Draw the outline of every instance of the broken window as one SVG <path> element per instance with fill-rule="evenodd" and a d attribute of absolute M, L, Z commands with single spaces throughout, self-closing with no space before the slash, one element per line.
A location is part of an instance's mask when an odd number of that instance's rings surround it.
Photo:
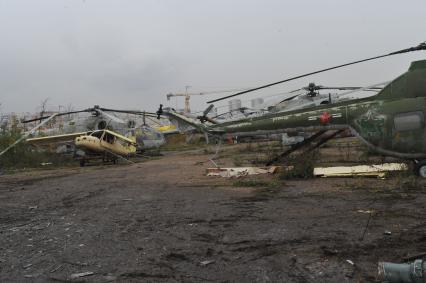
<path fill-rule="evenodd" d="M 394 126 L 396 131 L 401 131 L 416 130 L 422 128 L 424 123 L 424 116 L 423 112 L 419 111 L 415 112 L 413 112 L 403 113 L 395 115 L 394 120 Z"/>

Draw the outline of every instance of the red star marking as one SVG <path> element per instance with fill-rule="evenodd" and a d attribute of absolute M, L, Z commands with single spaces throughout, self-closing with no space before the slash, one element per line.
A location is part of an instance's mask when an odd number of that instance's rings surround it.
<path fill-rule="evenodd" d="M 329 123 L 331 119 L 331 115 L 327 112 L 323 112 L 321 116 L 320 117 L 320 122 L 321 124 L 325 124 Z"/>

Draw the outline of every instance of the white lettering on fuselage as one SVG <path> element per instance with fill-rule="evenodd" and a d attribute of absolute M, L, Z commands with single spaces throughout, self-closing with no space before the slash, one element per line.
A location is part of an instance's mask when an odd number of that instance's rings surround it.
<path fill-rule="evenodd" d="M 229 124 L 228 128 L 238 128 L 246 126 L 250 126 L 252 124 L 248 122 L 244 122 L 246 123 L 242 123 L 230 125 Z"/>
<path fill-rule="evenodd" d="M 271 118 L 273 122 L 276 122 L 282 120 L 288 120 L 289 118 L 289 116 L 277 116 L 279 117 L 275 117 Z"/>

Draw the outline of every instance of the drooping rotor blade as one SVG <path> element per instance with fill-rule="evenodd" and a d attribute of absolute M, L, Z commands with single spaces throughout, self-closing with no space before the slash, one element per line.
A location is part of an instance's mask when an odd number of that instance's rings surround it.
<path fill-rule="evenodd" d="M 40 121 L 48 118 L 52 116 L 51 115 L 49 116 L 42 116 L 40 117 L 27 120 L 21 121 L 21 123 L 28 123 L 36 121 Z"/>
<path fill-rule="evenodd" d="M 426 50 L 426 42 L 422 42 L 417 46 L 408 48 L 393 52 L 365 59 L 355 61 L 335 66 L 323 69 L 308 73 L 296 76 L 276 82 L 271 83 L 258 87 L 243 91 L 230 95 L 220 98 L 209 101 L 206 103 L 211 103 L 219 101 L 240 95 L 251 92 L 269 87 L 283 83 L 301 78 L 320 73 L 347 66 L 360 63 L 377 59 L 389 56 L 406 53 L 415 51 Z"/>
<path fill-rule="evenodd" d="M 125 113 L 138 113 L 142 111 L 134 110 L 120 110 L 116 109 L 102 108 L 98 108 L 101 110 L 106 112 L 110 112 Z"/>
<path fill-rule="evenodd" d="M 55 114 L 48 116 L 44 116 L 28 120 L 21 121 L 21 123 L 27 123 L 31 122 L 44 120 L 49 118 L 55 115 L 55 117 L 66 115 L 80 113 L 85 112 L 89 112 L 93 109 L 86 109 L 84 110 L 75 111 L 65 112 L 55 113 Z"/>
<path fill-rule="evenodd" d="M 208 121 L 215 124 L 218 123 L 212 119 L 206 116 L 211 112 L 211 110 L 215 107 L 213 106 L 215 105 L 211 104 L 203 111 L 203 115 L 201 116 L 196 117 L 202 122 L 200 123 L 205 123 L 203 122 Z"/>
<path fill-rule="evenodd" d="M 251 88 L 238 88 L 240 89 L 235 89 L 221 90 L 211 91 L 201 92 L 198 94 L 202 95 L 211 94 L 226 93 L 229 92 L 242 91 L 250 89 Z"/>
<path fill-rule="evenodd" d="M 301 95 L 302 94 L 298 94 L 287 98 L 282 101 L 282 102 L 287 101 L 289 101 Z"/>
<path fill-rule="evenodd" d="M 205 109 L 204 113 L 203 111 L 203 116 L 207 116 L 211 111 L 214 107 L 214 105 L 212 104 L 210 104 L 207 109 Z"/>
<path fill-rule="evenodd" d="M 86 112 L 92 112 L 94 111 L 100 113 L 100 112 L 109 118 L 117 122 L 121 123 L 125 123 L 124 121 L 117 117 L 116 117 L 104 112 L 111 112 L 124 113 L 138 115 L 144 115 L 152 117 L 158 116 L 154 113 L 150 112 L 139 111 L 133 110 L 118 110 L 114 109 L 102 108 L 98 106 L 95 106 L 95 107 L 82 110 L 56 113 L 56 117 L 66 115 L 79 113 Z M 21 121 L 22 123 L 26 123 L 48 119 L 48 118 L 52 116 L 44 116 L 40 117 L 27 120 Z"/>
<path fill-rule="evenodd" d="M 322 86 L 318 86 L 317 90 L 357 90 L 362 88 L 364 87 L 332 87 Z M 375 87 L 373 88 L 369 88 L 371 89 L 375 89 L 379 90 L 383 88 Z"/>
<path fill-rule="evenodd" d="M 304 94 L 305 93 L 299 93 L 295 95 L 294 95 L 284 99 L 285 100 L 279 101 L 282 102 L 288 101 L 292 100 L 297 97 Z M 304 90 L 304 88 L 301 88 L 294 90 L 287 93 L 285 94 L 288 94 L 298 92 Z"/>
<path fill-rule="evenodd" d="M 99 108 L 100 110 L 110 112 L 122 113 L 136 115 L 140 115 L 148 117 L 157 117 L 157 115 L 155 113 L 143 111 L 133 110 L 121 110 L 111 109 L 103 108 Z"/>
<path fill-rule="evenodd" d="M 383 89 L 379 86 L 384 86 L 391 82 L 389 81 L 385 82 L 379 83 L 369 86 L 365 87 L 358 88 L 360 89 L 351 90 L 347 92 L 340 94 L 340 97 L 346 96 L 346 95 L 360 91 L 372 90 L 379 89 Z"/>
<path fill-rule="evenodd" d="M 99 108 L 100 110 L 108 112 L 115 112 L 119 113 L 132 114 L 139 115 L 144 113 L 150 115 L 155 115 L 155 113 L 143 111 L 137 110 L 121 110 L 115 109 L 103 108 Z"/>
<path fill-rule="evenodd" d="M 301 88 L 294 90 L 289 92 L 289 93 L 293 93 L 304 89 L 305 88 Z"/>

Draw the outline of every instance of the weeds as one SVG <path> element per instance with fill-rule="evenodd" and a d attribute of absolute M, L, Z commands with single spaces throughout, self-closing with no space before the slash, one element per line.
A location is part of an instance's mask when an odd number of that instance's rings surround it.
<path fill-rule="evenodd" d="M 244 201 L 265 201 L 270 200 L 276 198 L 276 196 L 280 191 L 279 189 L 285 186 L 283 182 L 275 178 L 271 180 L 248 179 L 244 180 L 238 180 L 233 183 L 233 187 L 252 187 L 256 188 L 253 196 L 243 198 Z"/>
<path fill-rule="evenodd" d="M 303 178 L 313 178 L 313 171 L 318 159 L 318 151 L 313 151 L 313 152 L 306 154 L 299 155 L 295 157 L 289 156 L 288 159 L 288 163 L 293 165 L 293 170 L 284 170 L 280 173 L 279 177 L 280 179 Z"/>
<path fill-rule="evenodd" d="M 61 166 L 68 166 L 76 164 L 71 156 L 66 156 L 38 149 L 31 146 L 24 142 L 21 142 L 0 157 L 0 169 L 5 170 L 10 170 L 24 168 L 32 168 L 43 167 L 47 168 L 52 166 L 56 167 Z M 21 133 L 18 131 L 12 131 L 10 132 L 3 132 L 0 136 L 0 149 L 3 150 L 15 141 L 21 137 Z"/>
<path fill-rule="evenodd" d="M 236 155 L 233 159 L 233 162 L 234 166 L 238 166 L 236 167 L 242 166 L 243 162 L 243 159 L 241 157 L 237 156 Z"/>
<path fill-rule="evenodd" d="M 372 187 L 361 182 L 354 182 L 353 180 L 349 181 L 345 180 L 343 188 L 349 190 L 368 190 L 372 189 Z"/>
<path fill-rule="evenodd" d="M 419 177 L 412 174 L 412 171 L 404 171 L 406 172 L 401 172 L 396 176 L 397 180 L 397 185 L 399 189 L 423 189 L 425 188 L 425 184 Z"/>

